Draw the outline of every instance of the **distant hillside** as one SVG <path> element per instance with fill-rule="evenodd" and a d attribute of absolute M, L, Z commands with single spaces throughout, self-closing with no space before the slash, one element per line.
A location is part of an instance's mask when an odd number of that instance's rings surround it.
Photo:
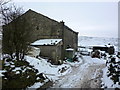
<path fill-rule="evenodd" d="M 97 37 L 90 37 L 84 36 L 80 36 L 78 40 L 78 44 L 79 46 L 83 46 L 96 45 L 106 45 L 110 43 L 112 45 L 118 46 L 118 39 L 116 38 L 111 38 Z"/>

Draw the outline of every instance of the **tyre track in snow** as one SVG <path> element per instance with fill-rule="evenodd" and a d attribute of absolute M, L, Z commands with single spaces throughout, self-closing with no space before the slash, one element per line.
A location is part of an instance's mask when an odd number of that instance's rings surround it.
<path fill-rule="evenodd" d="M 101 64 L 89 63 L 87 59 L 86 61 L 83 57 L 82 61 L 83 60 L 81 64 L 79 66 L 75 67 L 73 65 L 71 72 L 63 76 L 59 77 L 59 80 L 55 82 L 55 85 L 54 83 L 53 88 L 99 88 L 100 86 L 101 81 L 100 79 L 102 75 L 102 71 L 101 73 L 102 67 L 103 69 L 105 65 L 103 64 Z"/>
<path fill-rule="evenodd" d="M 79 87 L 79 85 L 78 83 L 76 87 L 81 88 L 100 88 L 101 80 L 102 74 L 102 70 L 101 69 L 105 66 L 103 65 L 99 66 L 101 65 L 94 65 L 92 66 L 87 67 L 90 69 L 87 69 L 84 75 L 85 75 L 85 76 L 82 81 L 79 82 L 81 82 Z"/>

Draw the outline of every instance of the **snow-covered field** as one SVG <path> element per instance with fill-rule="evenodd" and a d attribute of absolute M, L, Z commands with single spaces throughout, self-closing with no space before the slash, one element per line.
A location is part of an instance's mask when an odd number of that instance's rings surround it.
<path fill-rule="evenodd" d="M 93 37 L 83 36 L 79 36 L 78 41 L 78 46 L 81 46 L 89 48 L 90 45 L 90 47 L 93 46 L 103 46 L 107 45 L 108 47 L 108 43 L 109 44 L 113 46 L 114 46 L 116 52 L 118 52 L 118 38 L 114 38 L 102 37 Z"/>
<path fill-rule="evenodd" d="M 91 37 L 83 36 L 79 36 L 78 42 L 78 46 L 88 46 L 101 45 L 106 45 L 110 43 L 111 45 L 118 46 L 118 39 L 116 38 L 112 38 L 98 37 Z"/>

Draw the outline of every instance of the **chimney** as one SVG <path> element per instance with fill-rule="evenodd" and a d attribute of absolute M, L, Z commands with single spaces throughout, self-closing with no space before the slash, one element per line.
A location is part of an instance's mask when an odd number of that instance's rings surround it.
<path fill-rule="evenodd" d="M 64 26 L 65 21 L 64 23 L 63 19 L 62 21 L 59 22 Z"/>

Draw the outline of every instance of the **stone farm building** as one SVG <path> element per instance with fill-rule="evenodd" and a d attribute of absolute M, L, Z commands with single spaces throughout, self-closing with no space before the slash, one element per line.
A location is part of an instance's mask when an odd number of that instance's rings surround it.
<path fill-rule="evenodd" d="M 59 22 L 49 18 L 30 9 L 22 15 L 15 20 L 19 20 L 18 21 L 22 19 L 22 18 L 26 18 L 27 22 L 28 23 L 23 25 L 26 25 L 26 29 L 25 30 L 29 32 L 30 33 L 31 33 L 29 42 L 30 42 L 32 46 L 35 46 L 40 48 L 41 49 L 41 53 L 39 53 L 43 56 L 47 56 L 50 57 L 51 61 L 52 59 L 54 63 L 57 63 L 58 60 L 63 60 L 63 59 L 65 56 L 65 49 L 69 46 L 75 50 L 75 51 L 77 50 L 78 42 L 78 32 L 76 32 L 71 29 L 67 26 L 65 25 L 63 21 Z M 4 48 L 5 45 L 7 45 L 4 41 L 8 40 L 4 37 L 11 35 L 7 32 L 10 32 L 10 30 L 7 30 L 7 26 L 12 25 L 12 21 L 11 23 L 7 24 L 9 25 L 3 26 L 3 52 L 6 53 L 7 53 L 7 49 Z M 21 24 L 19 24 L 19 27 L 22 28 Z M 47 45 L 46 42 L 46 40 L 47 41 Z M 44 42 L 46 43 L 42 43 L 43 42 Z"/>

